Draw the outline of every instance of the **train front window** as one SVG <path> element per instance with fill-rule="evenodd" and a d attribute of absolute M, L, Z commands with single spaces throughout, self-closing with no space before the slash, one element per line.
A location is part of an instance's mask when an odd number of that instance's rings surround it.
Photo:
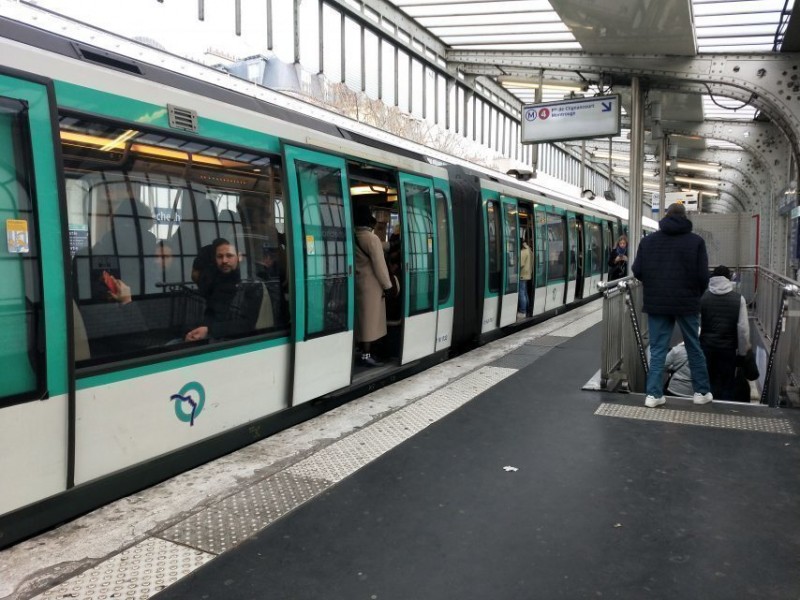
<path fill-rule="evenodd" d="M 289 317 L 286 278 L 285 238 L 278 227 L 277 207 L 282 207 L 283 173 L 279 157 L 181 138 L 173 134 L 150 132 L 62 115 L 60 119 L 72 268 L 76 358 L 80 365 L 89 365 L 288 329 Z M 220 257 L 226 254 L 232 257 L 227 266 Z"/>
<path fill-rule="evenodd" d="M 22 103 L 0 98 L 0 220 L 5 230 L 5 241 L 0 247 L 0 361 L 4 368 L 3 385 L 0 400 L 10 401 L 31 397 L 43 387 L 44 357 L 40 337 L 42 325 L 41 276 L 32 182 L 30 134 L 27 125 L 26 110 Z"/>

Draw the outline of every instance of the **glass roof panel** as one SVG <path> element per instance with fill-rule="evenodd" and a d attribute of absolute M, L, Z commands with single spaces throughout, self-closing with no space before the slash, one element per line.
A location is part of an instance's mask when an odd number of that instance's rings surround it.
<path fill-rule="evenodd" d="M 769 52 L 773 50 L 784 7 L 790 12 L 792 6 L 785 0 L 735 0 L 731 1 L 707 0 L 692 0 L 698 52 Z"/>

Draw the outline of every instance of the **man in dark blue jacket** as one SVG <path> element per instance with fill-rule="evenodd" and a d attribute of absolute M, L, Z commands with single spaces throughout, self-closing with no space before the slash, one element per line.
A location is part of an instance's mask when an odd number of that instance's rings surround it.
<path fill-rule="evenodd" d="M 709 282 L 708 258 L 704 240 L 692 232 L 692 223 L 686 216 L 685 207 L 681 204 L 671 204 L 659 225 L 659 231 L 645 237 L 640 243 L 632 269 L 633 275 L 643 283 L 643 311 L 648 314 L 650 346 L 650 367 L 647 377 L 645 406 L 655 407 L 666 403 L 663 394 L 663 375 L 665 359 L 674 327 L 677 321 L 683 335 L 691 372 L 695 404 L 705 404 L 713 400 L 705 358 L 698 338 L 700 300 Z"/>

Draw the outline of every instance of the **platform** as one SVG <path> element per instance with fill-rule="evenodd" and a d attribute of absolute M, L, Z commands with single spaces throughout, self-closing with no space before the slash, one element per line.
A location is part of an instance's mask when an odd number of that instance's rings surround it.
<path fill-rule="evenodd" d="M 1 553 L 0 571 L 31 574 L 17 581 L 18 598 L 264 599 L 344 599 L 399 600 L 557 598 L 797 598 L 800 594 L 800 525 L 798 477 L 800 414 L 758 406 L 717 402 L 699 408 L 684 400 L 670 399 L 664 408 L 646 409 L 640 396 L 581 391 L 598 366 L 599 303 L 594 303 L 458 358 L 218 461 Z M 134 522 L 142 504 L 155 509 L 161 497 L 161 514 Z M 60 550 L 63 564 L 35 565 Z M 115 516 L 138 533 L 115 532 Z"/>

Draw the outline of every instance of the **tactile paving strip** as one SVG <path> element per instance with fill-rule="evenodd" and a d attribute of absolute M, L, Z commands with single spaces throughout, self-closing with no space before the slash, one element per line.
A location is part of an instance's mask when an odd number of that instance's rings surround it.
<path fill-rule="evenodd" d="M 159 534 L 159 537 L 216 554 L 229 549 L 256 533 L 282 516 L 329 487 L 331 483 L 302 477 L 283 471 L 246 488 L 214 505 L 180 522 Z"/>
<path fill-rule="evenodd" d="M 159 537 L 216 554 L 231 548 L 321 492 L 328 487 L 343 479 L 516 371 L 487 366 L 352 434 L 317 452 L 312 456 L 273 476 L 257 483 L 192 516 L 162 532 Z"/>
<path fill-rule="evenodd" d="M 301 476 L 335 482 L 340 481 L 384 453 L 517 371 L 518 370 L 486 366 L 367 427 L 331 445 L 286 470 Z"/>
<path fill-rule="evenodd" d="M 122 599 L 145 600 L 214 558 L 211 554 L 155 538 L 149 538 L 92 568 L 37 596 L 32 600 L 59 600 L 67 598 L 73 600 L 103 600 Z"/>
<path fill-rule="evenodd" d="M 633 406 L 621 404 L 603 403 L 595 410 L 595 415 L 663 422 L 737 430 L 790 435 L 795 435 L 796 433 L 790 421 L 784 418 L 750 416 L 701 411 L 667 409 L 663 408 L 649 408 L 641 406 Z"/>

